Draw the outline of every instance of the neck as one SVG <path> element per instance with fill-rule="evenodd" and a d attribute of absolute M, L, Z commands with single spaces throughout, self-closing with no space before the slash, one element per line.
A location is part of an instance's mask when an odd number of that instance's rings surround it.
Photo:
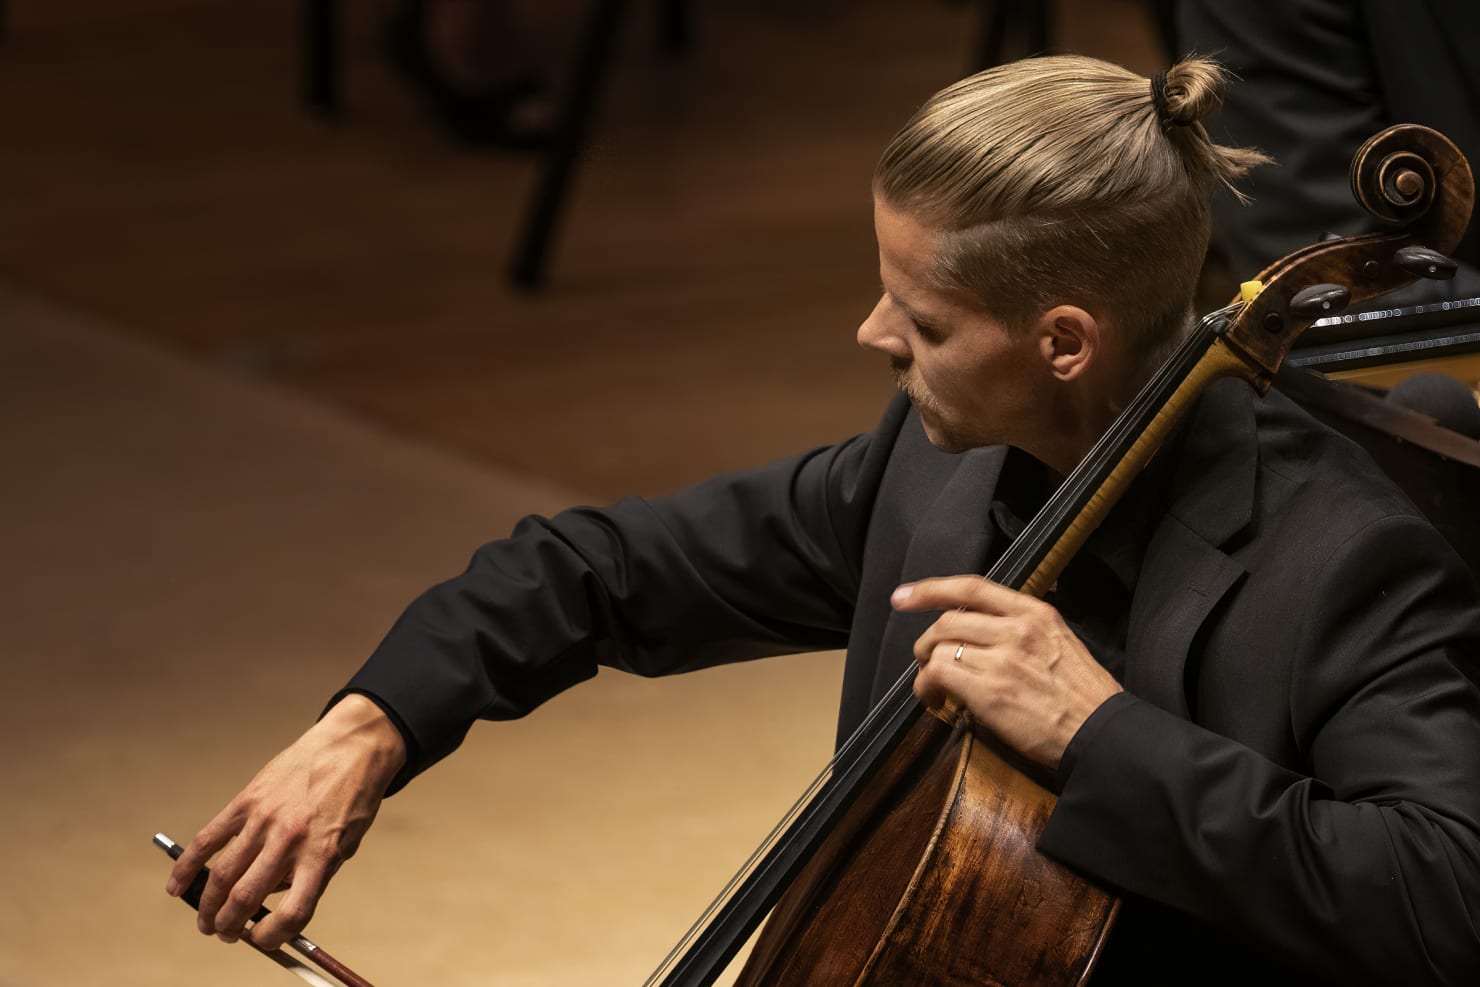
<path fill-rule="evenodd" d="M 1072 382 L 1060 391 L 1057 402 L 1045 420 L 1047 428 L 1032 440 L 1021 447 L 1043 462 L 1060 479 L 1072 471 L 1119 417 L 1150 377 L 1150 372 L 1104 374 Z"/>

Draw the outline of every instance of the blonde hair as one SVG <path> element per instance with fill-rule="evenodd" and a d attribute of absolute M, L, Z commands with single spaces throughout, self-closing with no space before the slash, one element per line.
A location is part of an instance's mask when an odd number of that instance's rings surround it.
<path fill-rule="evenodd" d="M 972 291 L 987 311 L 1011 326 L 1023 326 L 1055 304 L 1069 303 L 1105 313 L 1134 353 L 1153 360 L 1175 343 L 1190 320 L 1193 295 L 1210 233 L 1209 200 L 1214 182 L 1229 186 L 1252 166 L 1269 160 L 1258 151 L 1214 145 L 1200 121 L 1220 104 L 1226 76 L 1218 64 L 1190 56 L 1167 71 L 1158 101 L 1151 80 L 1109 63 L 1082 56 L 1053 56 L 1017 62 L 980 72 L 940 91 L 918 110 L 887 147 L 875 172 L 874 193 L 891 207 L 911 214 L 938 234 L 933 274 L 942 287 Z"/>

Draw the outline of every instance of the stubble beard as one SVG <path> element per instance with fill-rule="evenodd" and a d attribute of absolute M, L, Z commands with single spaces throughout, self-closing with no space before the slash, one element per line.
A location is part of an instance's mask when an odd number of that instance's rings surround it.
<path fill-rule="evenodd" d="M 908 364 L 891 360 L 891 371 L 896 387 L 907 396 L 920 415 L 926 434 L 932 445 L 947 453 L 961 452 L 972 447 L 972 443 L 966 441 L 951 424 L 938 400 L 921 386 L 909 372 Z"/>

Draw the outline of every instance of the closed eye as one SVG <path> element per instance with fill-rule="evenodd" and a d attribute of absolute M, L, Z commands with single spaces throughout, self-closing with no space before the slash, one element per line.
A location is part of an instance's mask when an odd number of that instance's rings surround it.
<path fill-rule="evenodd" d="M 911 319 L 915 331 L 921 340 L 929 344 L 935 345 L 943 341 L 945 335 L 935 327 L 915 319 Z"/>

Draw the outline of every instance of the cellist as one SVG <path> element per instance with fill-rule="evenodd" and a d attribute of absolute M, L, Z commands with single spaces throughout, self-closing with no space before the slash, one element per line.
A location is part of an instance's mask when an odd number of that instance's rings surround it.
<path fill-rule="evenodd" d="M 1225 80 L 1215 64 L 1190 58 L 1150 80 L 1091 58 L 1060 56 L 1001 66 L 949 86 L 920 108 L 885 150 L 872 181 L 882 291 L 857 340 L 887 359 L 900 390 L 872 432 L 750 471 L 715 478 L 665 498 L 525 519 L 508 538 L 480 547 L 467 571 L 418 598 L 317 724 L 270 762 L 193 840 L 169 878 L 173 894 L 215 853 L 198 925 L 231 941 L 271 889 L 292 883 L 275 914 L 251 930 L 256 943 L 273 947 L 304 926 L 336 867 L 355 850 L 383 797 L 456 748 L 474 720 L 515 718 L 605 665 L 656 676 L 753 656 L 848 647 L 838 730 L 845 737 L 910 660 L 922 665 L 916 692 L 931 705 L 952 698 L 1010 747 L 1053 774 L 1060 797 L 1038 849 L 1126 897 L 1093 984 L 1474 983 L 1480 980 L 1480 701 L 1480 601 L 1469 571 L 1362 452 L 1273 391 L 1262 397 L 1239 380 L 1215 383 L 1043 601 L 1020 595 L 979 577 L 1185 333 L 1209 232 L 1209 192 L 1262 160 L 1256 152 L 1214 145 L 1200 121 L 1216 106 Z"/>

